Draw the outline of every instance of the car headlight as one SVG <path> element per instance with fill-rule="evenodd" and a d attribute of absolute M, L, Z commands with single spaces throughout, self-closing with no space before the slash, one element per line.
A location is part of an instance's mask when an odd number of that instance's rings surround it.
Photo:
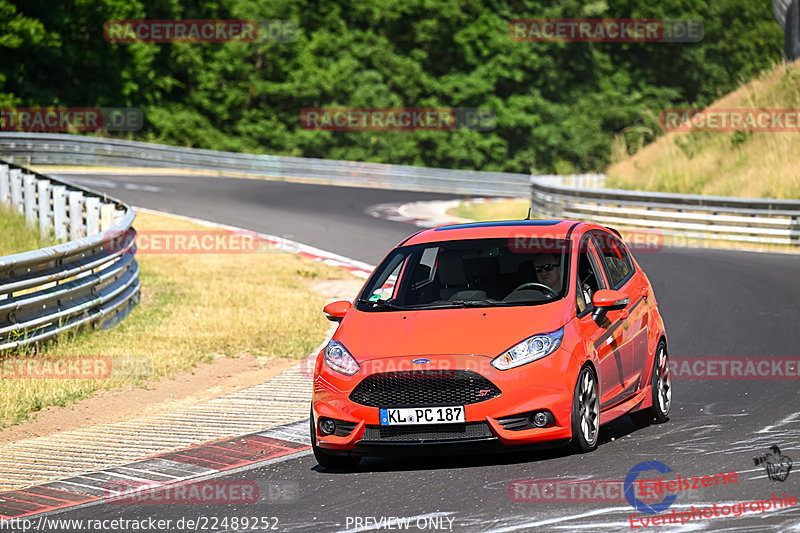
<path fill-rule="evenodd" d="M 357 362 L 341 343 L 331 340 L 324 350 L 323 355 L 324 362 L 332 369 L 346 375 L 353 375 L 358 372 L 360 368 Z"/>
<path fill-rule="evenodd" d="M 493 360 L 491 365 L 500 370 L 507 370 L 542 358 L 548 355 L 554 351 L 560 346 L 563 336 L 563 327 L 552 333 L 536 335 L 524 340 Z"/>

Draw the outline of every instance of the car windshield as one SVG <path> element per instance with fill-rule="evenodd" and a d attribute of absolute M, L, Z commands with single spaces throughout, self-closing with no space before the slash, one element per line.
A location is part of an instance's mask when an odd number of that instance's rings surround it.
<path fill-rule="evenodd" d="M 358 310 L 370 311 L 415 310 L 466 307 L 481 307 L 535 305 L 551 302 L 563 298 L 567 291 L 568 283 L 570 240 L 530 237 L 504 239 L 485 239 L 446 241 L 401 247 L 389 254 L 373 273 L 357 301 Z"/>

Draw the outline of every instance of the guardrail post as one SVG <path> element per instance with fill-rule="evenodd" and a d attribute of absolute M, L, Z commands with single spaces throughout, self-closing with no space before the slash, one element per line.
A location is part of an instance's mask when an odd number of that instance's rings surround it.
<path fill-rule="evenodd" d="M 51 226 L 51 188 L 49 180 L 40 180 L 37 182 L 38 202 L 38 214 L 40 233 L 41 239 L 46 239 L 49 233 Z"/>
<path fill-rule="evenodd" d="M 114 224 L 120 224 L 123 219 L 125 215 L 125 210 L 116 209 L 115 210 L 112 217 Z"/>
<path fill-rule="evenodd" d="M 55 236 L 58 241 L 65 241 L 67 238 L 66 213 L 66 198 L 67 190 L 65 186 L 55 186 L 53 189 L 53 206 L 54 228 Z"/>
<path fill-rule="evenodd" d="M 37 217 L 36 183 L 36 176 L 29 174 L 23 174 L 24 188 L 24 196 L 23 194 L 25 216 L 26 222 L 29 226 L 35 226 Z"/>
<path fill-rule="evenodd" d="M 9 171 L 8 165 L 0 165 L 0 202 L 4 205 L 8 205 L 10 201 Z"/>
<path fill-rule="evenodd" d="M 86 218 L 86 227 L 87 235 L 95 234 L 100 232 L 100 199 L 96 197 L 88 197 L 85 202 Z"/>
<path fill-rule="evenodd" d="M 22 184 L 21 171 L 18 169 L 11 169 L 10 172 L 11 196 L 11 202 L 12 208 L 20 214 L 23 214 L 22 193 Z"/>
<path fill-rule="evenodd" d="M 101 231 L 107 231 L 113 224 L 113 218 L 114 212 L 116 208 L 113 204 L 108 203 L 104 203 L 100 208 L 100 227 Z"/>
<path fill-rule="evenodd" d="M 73 240 L 79 239 L 85 236 L 85 233 L 83 221 L 83 193 L 78 191 L 69 191 L 69 231 L 70 239 Z"/>

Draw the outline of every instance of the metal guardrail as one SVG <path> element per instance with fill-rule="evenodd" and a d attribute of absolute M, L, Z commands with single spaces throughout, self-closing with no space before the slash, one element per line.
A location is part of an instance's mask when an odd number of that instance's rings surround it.
<path fill-rule="evenodd" d="M 532 176 L 521 174 L 452 170 L 398 165 L 236 153 L 177 147 L 140 142 L 73 135 L 17 132 L 0 132 L 0 153 L 27 160 L 32 164 L 105 165 L 128 167 L 162 167 L 234 172 L 288 179 L 297 178 L 325 183 L 357 186 L 484 196 L 521 197 L 530 196 L 532 207 L 537 216 L 591 220 L 611 226 L 656 229 L 666 235 L 715 240 L 800 245 L 800 201 L 749 199 L 602 189 L 606 177 L 600 174 L 568 176 Z"/>
<path fill-rule="evenodd" d="M 180 168 L 235 172 L 280 178 L 300 178 L 319 182 L 354 186 L 489 196 L 523 197 L 528 195 L 529 175 L 508 173 L 456 170 L 399 165 L 281 156 L 246 154 L 169 146 L 142 142 L 63 134 L 52 134 L 17 132 L 0 132 L 0 153 L 25 161 L 32 165 L 104 165 L 108 166 Z"/>
<path fill-rule="evenodd" d="M 541 175 L 531 177 L 531 207 L 538 217 L 569 218 L 594 221 L 605 225 L 635 229 L 644 228 L 658 230 L 664 234 L 691 238 L 754 243 L 800 245 L 800 201 L 767 199 L 756 199 L 635 191 L 599 188 L 605 184 L 605 175 L 590 175 L 568 176 Z"/>
<path fill-rule="evenodd" d="M 71 240 L 46 248 L 0 257 L 0 350 L 12 349 L 49 338 L 62 332 L 82 326 L 111 327 L 124 317 L 139 300 L 139 275 L 132 225 L 136 213 L 126 204 L 97 192 L 28 170 L 15 164 L 0 160 L 0 203 L 25 216 L 26 222 L 46 236 L 54 234 L 57 240 Z"/>

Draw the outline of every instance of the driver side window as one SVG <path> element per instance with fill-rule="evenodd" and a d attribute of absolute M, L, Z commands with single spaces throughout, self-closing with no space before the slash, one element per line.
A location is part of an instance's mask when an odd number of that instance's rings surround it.
<path fill-rule="evenodd" d="M 576 299 L 576 313 L 580 315 L 592 309 L 593 309 L 592 298 L 596 291 L 605 287 L 596 265 L 588 236 L 582 240 L 579 251 L 578 266 L 576 284 L 577 282 Z"/>

